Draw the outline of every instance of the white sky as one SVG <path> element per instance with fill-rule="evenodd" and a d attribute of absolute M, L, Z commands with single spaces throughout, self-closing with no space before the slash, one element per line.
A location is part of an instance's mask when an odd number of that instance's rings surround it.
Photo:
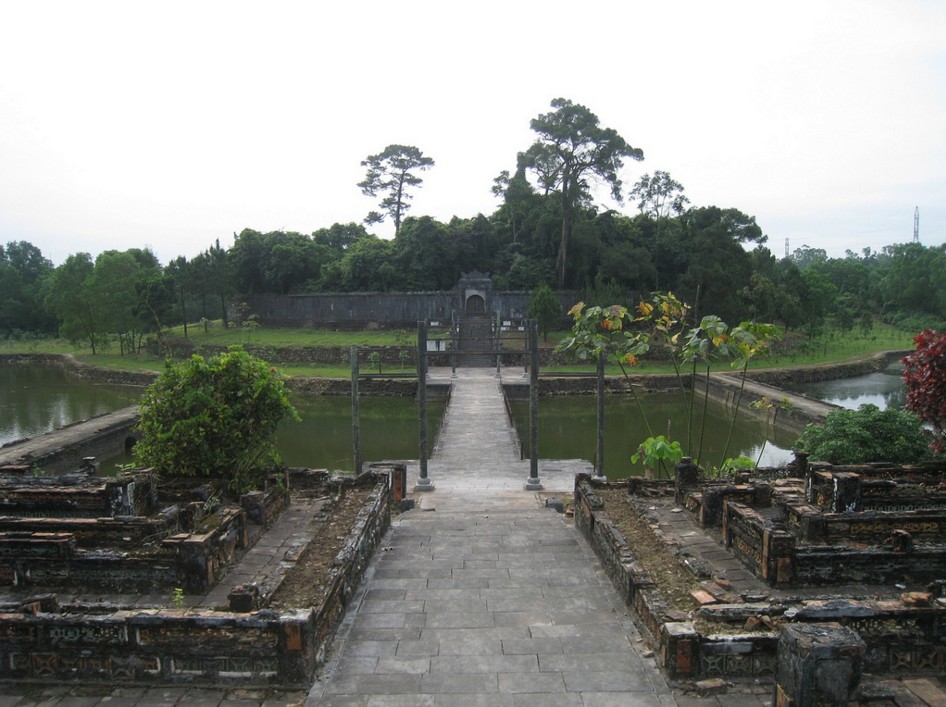
<path fill-rule="evenodd" d="M 347 2 L 131 2 L 8 0 L 0 3 L 0 243 L 28 240 L 58 265 L 71 253 L 149 246 L 164 264 L 180 254 L 190 258 L 219 240 L 227 248 L 241 229 L 311 231 L 339 222 L 361 221 L 377 204 L 360 193 L 361 160 L 393 143 L 415 145 L 437 162 L 415 194 L 411 215 L 470 217 L 496 209 L 491 180 L 535 139 L 528 123 L 560 96 L 584 105 L 646 155 L 643 163 L 629 162 L 622 176 L 628 188 L 645 172 L 663 170 L 682 183 L 693 205 L 734 207 L 756 217 L 776 256 L 804 245 L 826 249 L 830 256 L 912 240 L 914 206 L 920 206 L 920 242 L 932 246 L 946 241 L 946 5 L 936 0 L 659 1 L 615 0 L 480 0 L 476 3 L 354 0 Z M 373 231 L 388 238 L 394 229 L 385 223 Z"/>

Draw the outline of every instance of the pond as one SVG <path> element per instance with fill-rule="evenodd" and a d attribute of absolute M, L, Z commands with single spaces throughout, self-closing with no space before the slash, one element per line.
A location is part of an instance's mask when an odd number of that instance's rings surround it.
<path fill-rule="evenodd" d="M 0 444 L 47 432 L 73 422 L 137 403 L 142 388 L 95 384 L 69 375 L 59 367 L 31 366 L 0 366 Z M 285 464 L 352 471 L 354 465 L 351 444 L 351 405 L 349 397 L 319 396 L 309 397 L 293 396 L 303 422 L 283 422 L 277 434 L 277 445 Z M 551 396 L 540 400 L 539 441 L 541 458 L 595 458 L 595 396 Z M 417 459 L 417 406 L 413 398 L 362 397 L 362 440 L 364 460 Z M 808 385 L 798 392 L 849 408 L 869 401 L 881 407 L 902 406 L 904 394 L 897 364 L 884 371 L 854 378 Z M 633 398 L 608 396 L 606 404 L 606 461 L 609 475 L 616 479 L 641 472 L 640 465 L 631 465 L 630 458 L 641 441 L 649 436 Z M 765 466 L 777 466 L 789 462 L 795 435 L 770 428 L 758 417 L 740 413 L 726 457 L 747 456 Z M 685 416 L 678 392 L 646 395 L 643 405 L 655 435 L 670 433 L 671 439 L 686 440 Z M 721 406 L 711 404 L 703 437 L 702 460 L 711 467 L 721 463 L 730 417 Z M 515 424 L 528 453 L 528 402 L 512 401 Z M 429 402 L 428 443 L 434 443 L 444 408 L 443 402 Z M 700 423 L 697 409 L 691 451 L 699 449 Z M 103 471 L 129 459 L 102 460 Z"/>
<path fill-rule="evenodd" d="M 12 365 L 0 367 L 0 446 L 21 439 L 37 436 L 74 422 L 136 404 L 143 388 L 91 383 L 87 380 L 76 378 L 58 366 Z"/>
<path fill-rule="evenodd" d="M 852 378 L 795 385 L 794 391 L 815 399 L 822 400 L 849 409 L 856 409 L 863 404 L 873 404 L 882 410 L 888 408 L 903 409 L 906 397 L 906 390 L 901 377 L 903 369 L 902 364 L 894 363 L 883 370 Z"/>
<path fill-rule="evenodd" d="M 539 458 L 577 458 L 594 460 L 596 453 L 596 397 L 587 395 L 542 397 L 539 403 Z M 610 395 L 605 398 L 605 463 L 607 476 L 613 480 L 643 473 L 643 467 L 630 461 L 640 442 L 651 436 L 633 397 Z M 745 456 L 758 462 L 760 466 L 781 466 L 793 458 L 790 448 L 797 435 L 772 428 L 762 417 L 739 413 L 726 457 Z M 701 432 L 701 402 L 695 413 L 690 451 L 692 456 L 700 456 L 703 465 L 718 466 L 722 462 L 731 418 L 722 405 L 710 401 L 705 429 Z M 654 435 L 664 435 L 680 443 L 687 450 L 685 412 L 680 393 L 665 392 L 642 395 L 642 405 Z M 511 401 L 516 428 L 524 447 L 524 454 L 528 456 L 529 410 L 527 401 Z"/>
<path fill-rule="evenodd" d="M 0 367 L 0 445 L 24 438 L 39 435 L 77 421 L 136 404 L 143 392 L 143 388 L 93 384 L 87 380 L 74 378 L 58 367 L 19 365 Z M 350 397 L 293 395 L 292 400 L 302 418 L 301 422 L 284 421 L 277 432 L 276 441 L 281 458 L 286 465 L 349 471 L 354 469 L 352 443 L 351 402 Z M 415 398 L 366 396 L 361 399 L 361 428 L 362 458 L 367 461 L 387 459 L 416 459 L 418 454 L 417 405 Z M 444 408 L 444 402 L 428 401 L 428 438 L 430 447 L 436 438 Z M 107 473 L 118 464 L 130 462 L 131 458 L 100 459 L 102 472 Z"/>

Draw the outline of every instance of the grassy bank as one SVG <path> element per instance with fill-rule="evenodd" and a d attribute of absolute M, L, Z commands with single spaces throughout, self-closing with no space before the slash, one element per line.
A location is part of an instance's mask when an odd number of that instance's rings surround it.
<path fill-rule="evenodd" d="M 217 324 L 206 329 L 199 325 L 188 326 L 187 339 L 196 346 L 252 345 L 270 348 L 297 347 L 394 347 L 415 348 L 416 332 L 409 330 L 369 330 L 350 332 L 307 329 L 247 328 L 225 328 Z M 824 336 L 813 340 L 799 338 L 789 345 L 782 341 L 777 351 L 767 358 L 754 361 L 751 368 L 793 367 L 834 363 L 872 355 L 879 352 L 913 348 L 912 334 L 879 324 L 866 334 L 854 332 Z M 78 345 L 59 339 L 7 339 L 0 342 L 0 354 L 67 354 L 86 364 L 123 370 L 142 370 L 163 371 L 165 358 L 145 353 L 121 356 L 116 346 L 101 348 L 93 355 L 89 347 Z M 346 378 L 351 375 L 348 365 L 280 365 L 280 370 L 287 376 L 307 377 Z M 673 373 L 672 365 L 645 359 L 631 373 L 638 374 Z M 577 364 L 545 367 L 544 372 L 592 372 L 595 366 Z M 553 332 L 547 341 L 540 340 L 540 346 L 552 349 L 570 332 Z M 166 334 L 171 342 L 185 340 L 183 328 L 177 327 Z M 401 371 L 401 366 L 386 364 L 383 370 L 388 373 Z M 621 375 L 618 366 L 608 366 L 608 375 Z M 728 365 L 724 362 L 714 365 L 714 370 L 728 370 Z M 510 348 L 520 348 L 519 341 L 510 341 Z M 363 364 L 363 372 L 370 372 L 368 365 Z"/>

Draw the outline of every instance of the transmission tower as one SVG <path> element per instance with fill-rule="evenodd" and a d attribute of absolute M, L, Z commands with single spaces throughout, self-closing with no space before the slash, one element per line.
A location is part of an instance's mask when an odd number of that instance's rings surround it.
<path fill-rule="evenodd" d="M 786 237 L 785 242 L 785 257 L 788 258 L 790 254 L 789 245 L 789 239 L 790 238 Z"/>
<path fill-rule="evenodd" d="M 919 211 L 918 206 L 915 209 L 914 218 L 914 222 L 913 243 L 919 243 Z"/>

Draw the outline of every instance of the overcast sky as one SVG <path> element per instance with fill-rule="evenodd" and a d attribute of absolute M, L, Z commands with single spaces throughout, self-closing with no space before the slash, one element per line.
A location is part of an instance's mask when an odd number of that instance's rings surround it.
<path fill-rule="evenodd" d="M 475 3 L 353 0 L 349 2 L 31 2 L 0 3 L 0 243 L 29 240 L 57 265 L 72 253 L 149 246 L 164 264 L 180 254 L 190 258 L 219 240 L 227 248 L 241 229 L 312 231 L 339 222 L 361 221 L 377 205 L 358 190 L 363 159 L 392 143 L 414 145 L 436 161 L 416 193 L 410 213 L 445 220 L 495 211 L 491 181 L 534 141 L 528 123 L 559 96 L 584 105 L 646 155 L 643 163 L 627 163 L 622 178 L 629 188 L 644 172 L 665 171 L 682 183 L 693 206 L 734 207 L 755 216 L 776 256 L 805 245 L 826 249 L 830 256 L 912 240 L 914 208 L 919 206 L 921 243 L 936 246 L 946 240 L 946 3 L 935 0 L 802 0 L 790 2 L 480 0 Z M 372 231 L 389 238 L 394 228 L 384 223 Z M 637 213 L 629 201 L 619 211 Z"/>

